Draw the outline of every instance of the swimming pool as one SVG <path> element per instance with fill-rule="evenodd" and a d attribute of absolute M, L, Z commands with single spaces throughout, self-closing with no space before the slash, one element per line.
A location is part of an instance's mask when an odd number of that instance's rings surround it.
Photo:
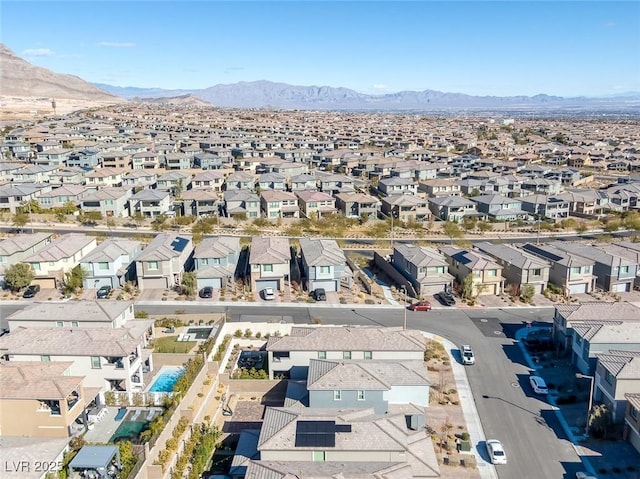
<path fill-rule="evenodd" d="M 202 327 L 200 328 L 194 327 L 187 329 L 187 334 L 194 335 L 192 339 L 199 340 L 208 339 L 210 336 L 214 328 L 212 327 Z"/>
<path fill-rule="evenodd" d="M 163 366 L 148 389 L 148 392 L 172 392 L 174 385 L 180 377 L 184 374 L 184 370 L 182 367 L 172 366 Z"/>
<path fill-rule="evenodd" d="M 116 430 L 112 437 L 110 438 L 109 442 L 113 443 L 117 442 L 121 440 L 128 440 L 134 442 L 139 436 L 141 432 L 147 428 L 148 422 L 144 421 L 130 421 L 125 420 L 121 424 Z"/>

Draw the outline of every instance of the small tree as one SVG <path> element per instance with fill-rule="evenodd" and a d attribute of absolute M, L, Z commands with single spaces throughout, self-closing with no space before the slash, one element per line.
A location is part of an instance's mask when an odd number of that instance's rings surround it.
<path fill-rule="evenodd" d="M 463 233 L 457 223 L 451 221 L 447 221 L 442 225 L 442 229 L 445 235 L 449 237 L 453 244 L 453 239 L 460 239 L 463 237 Z"/>
<path fill-rule="evenodd" d="M 475 300 L 476 295 L 474 290 L 473 275 L 469 274 L 462 280 L 461 287 L 462 285 L 461 292 L 461 296 L 462 298 L 470 301 Z"/>
<path fill-rule="evenodd" d="M 29 285 L 33 281 L 35 274 L 29 265 L 25 263 L 17 263 L 8 267 L 5 272 L 5 281 L 11 290 L 17 291 Z"/>
<path fill-rule="evenodd" d="M 477 226 L 478 230 L 483 233 L 490 231 L 494 228 L 492 226 L 490 223 L 483 221 L 482 221 L 477 224 Z"/>
<path fill-rule="evenodd" d="M 70 271 L 65 273 L 65 282 L 64 291 L 68 294 L 72 294 L 83 288 L 83 282 L 87 275 L 87 271 L 83 269 L 79 264 Z"/>
<path fill-rule="evenodd" d="M 185 272 L 182 279 L 181 283 L 183 288 L 183 293 L 187 296 L 191 296 L 195 293 L 197 285 L 197 280 L 196 273 L 193 271 L 189 272 Z"/>
<path fill-rule="evenodd" d="M 526 284 L 521 287 L 520 294 L 521 299 L 526 303 L 530 303 L 532 301 L 533 297 L 535 294 L 535 289 L 533 285 L 529 284 Z"/>
<path fill-rule="evenodd" d="M 606 438 L 608 430 L 612 423 L 612 416 L 607 406 L 603 404 L 599 404 L 594 407 L 589 415 L 588 422 L 589 430 L 594 433 L 595 436 L 599 437 Z"/>
<path fill-rule="evenodd" d="M 25 213 L 16 213 L 12 218 L 12 223 L 15 227 L 19 229 L 23 229 L 26 224 L 30 221 L 30 217 L 29 214 Z"/>

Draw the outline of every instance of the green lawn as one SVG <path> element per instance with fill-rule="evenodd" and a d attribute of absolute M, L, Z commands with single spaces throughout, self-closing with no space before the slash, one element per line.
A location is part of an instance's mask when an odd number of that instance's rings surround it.
<path fill-rule="evenodd" d="M 169 336 L 155 339 L 153 344 L 154 348 L 154 352 L 159 353 L 188 353 L 193 347 L 197 345 L 197 341 L 185 341 L 177 342 L 178 335 L 174 336 Z"/>

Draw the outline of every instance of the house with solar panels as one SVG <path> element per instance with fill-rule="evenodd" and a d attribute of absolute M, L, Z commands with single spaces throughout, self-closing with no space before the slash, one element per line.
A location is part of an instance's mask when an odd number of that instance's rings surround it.
<path fill-rule="evenodd" d="M 145 248 L 140 253 L 136 258 L 136 271 L 138 286 L 141 290 L 148 289 L 163 289 L 170 288 L 181 283 L 184 272 L 192 269 L 194 247 L 191 235 L 181 235 L 170 233 L 157 234 L 151 243 Z"/>

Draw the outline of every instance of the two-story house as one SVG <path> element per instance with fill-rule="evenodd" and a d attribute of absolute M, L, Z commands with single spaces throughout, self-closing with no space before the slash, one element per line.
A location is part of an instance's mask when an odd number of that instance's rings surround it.
<path fill-rule="evenodd" d="M 165 215 L 172 211 L 172 198 L 170 192 L 166 190 L 154 189 L 144 189 L 132 195 L 129 199 L 130 214 L 133 216 L 137 215 L 141 215 L 146 218 L 154 218 Z"/>
<path fill-rule="evenodd" d="M 260 199 L 258 195 L 247 189 L 231 189 L 223 192 L 225 214 L 227 217 L 240 216 L 246 216 L 246 218 L 253 219 L 260 217 L 260 212 L 261 208 Z"/>
<path fill-rule="evenodd" d="M 101 168 L 93 170 L 85 175 L 87 186 L 93 188 L 114 187 L 118 187 L 122 186 L 123 178 L 126 172 L 125 170 L 113 168 Z"/>
<path fill-rule="evenodd" d="M 417 195 L 409 194 L 392 194 L 381 199 L 381 212 L 388 217 L 392 217 L 398 219 L 403 222 L 419 222 L 427 220 L 430 216 L 429 204 L 428 200 Z"/>
<path fill-rule="evenodd" d="M 522 205 L 520 201 L 516 199 L 496 194 L 492 195 L 483 195 L 470 198 L 476 204 L 477 211 L 482 214 L 499 221 L 514 221 L 518 219 L 524 219 L 528 217 L 528 213 L 522 210 Z"/>
<path fill-rule="evenodd" d="M 6 287 L 4 276 L 6 268 L 14 264 L 22 262 L 23 259 L 35 253 L 44 248 L 51 243 L 53 233 L 24 233 L 19 236 L 8 237 L 0 241 L 0 287 Z"/>
<path fill-rule="evenodd" d="M 391 264 L 397 270 L 412 284 L 415 291 L 421 296 L 431 295 L 442 291 L 453 283 L 453 277 L 448 271 L 448 264 L 445 257 L 438 251 L 434 248 L 402 243 L 395 245 Z"/>
<path fill-rule="evenodd" d="M 310 218 L 315 217 L 320 218 L 324 215 L 334 213 L 336 212 L 335 203 L 335 199 L 329 194 L 311 189 L 304 189 L 302 190 L 295 190 L 295 194 L 298 199 L 298 204 L 302 215 L 306 218 Z"/>
<path fill-rule="evenodd" d="M 294 193 L 280 190 L 263 190 L 260 194 L 262 214 L 268 219 L 283 218 L 300 218 L 300 212 L 296 196 Z"/>
<path fill-rule="evenodd" d="M 555 285 L 561 288 L 566 296 L 584 293 L 589 293 L 594 290 L 596 278 L 593 274 L 593 270 L 595 265 L 595 260 L 588 258 L 562 250 L 552 245 L 536 245 L 531 243 L 527 243 L 522 246 L 522 249 L 547 261 L 551 264 L 549 275 L 549 281 Z"/>
<path fill-rule="evenodd" d="M 381 201 L 372 196 L 362 193 L 340 193 L 335 195 L 336 201 L 336 206 L 337 210 L 347 217 L 352 218 L 360 218 L 362 217 L 377 218 L 381 207 Z"/>
<path fill-rule="evenodd" d="M 623 436 L 640 454 L 640 393 L 626 393 L 625 396 L 627 403 L 624 420 L 624 429 Z"/>
<path fill-rule="evenodd" d="M 217 171 L 203 171 L 195 175 L 192 180 L 192 189 L 204 189 L 216 192 L 221 192 L 224 181 L 224 177 L 223 174 Z"/>
<path fill-rule="evenodd" d="M 50 174 L 49 181 L 52 185 L 84 185 L 86 181 L 85 176 L 88 171 L 80 167 L 73 166 L 69 166 L 64 168 L 61 168 L 55 172 Z"/>
<path fill-rule="evenodd" d="M 25 257 L 22 262 L 29 264 L 34 272 L 35 276 L 31 284 L 36 284 L 44 288 L 54 289 L 60 286 L 65 281 L 65 273 L 69 272 L 80 263 L 80 259 L 97 247 L 96 238 L 88 236 L 84 234 L 68 233 L 57 238 L 53 241 L 33 254 Z"/>
<path fill-rule="evenodd" d="M 48 184 L 18 184 L 8 183 L 4 185 L 0 185 L 0 212 L 15 214 L 18 210 L 21 207 L 33 200 L 37 200 L 37 198 L 40 194 L 48 192 L 52 190 L 52 186 Z"/>
<path fill-rule="evenodd" d="M 136 272 L 139 289 L 162 289 L 171 288 L 181 284 L 184 272 L 191 270 L 193 259 L 193 244 L 191 235 L 180 235 L 169 233 L 163 233 L 155 236 L 152 242 L 136 256 Z"/>
<path fill-rule="evenodd" d="M 99 213 L 104 217 L 129 217 L 129 211 L 128 204 L 131 194 L 131 190 L 126 188 L 118 187 L 104 187 L 97 190 L 88 190 L 83 196 L 81 202 L 81 210 L 85 212 L 94 212 Z"/>
<path fill-rule="evenodd" d="M 535 294 L 542 294 L 547 287 L 551 267 L 550 263 L 537 256 L 531 254 L 507 244 L 494 244 L 487 242 L 475 243 L 476 248 L 494 258 L 502 267 L 502 273 L 506 280 L 506 284 L 517 288 L 521 290 L 523 286 L 528 285 L 534 288 Z"/>
<path fill-rule="evenodd" d="M 255 187 L 255 181 L 256 177 L 252 174 L 247 172 L 241 171 L 237 171 L 231 174 L 225 179 L 224 187 L 226 191 L 235 190 L 248 190 L 253 191 Z"/>
<path fill-rule="evenodd" d="M 152 170 L 161 168 L 162 160 L 161 156 L 157 152 L 151 151 L 144 151 L 142 152 L 138 152 L 131 155 L 132 170 L 142 170 L 147 169 Z"/>
<path fill-rule="evenodd" d="M 59 170 L 60 166 L 29 165 L 14 171 L 11 173 L 13 183 L 25 183 L 29 184 L 34 183 L 49 183 L 49 175 Z"/>
<path fill-rule="evenodd" d="M 168 170 L 187 170 L 193 167 L 193 156 L 183 153 L 167 153 L 164 157 L 164 167 Z"/>
<path fill-rule="evenodd" d="M 350 287 L 352 283 L 352 274 L 346 263 L 346 259 L 344 253 L 335 240 L 329 239 L 320 239 L 300 238 L 301 262 L 302 267 L 301 272 L 303 280 L 306 280 L 308 290 L 312 291 L 318 288 L 323 288 L 328 292 L 340 291 L 342 282 L 347 286 Z"/>
<path fill-rule="evenodd" d="M 86 275 L 83 279 L 83 287 L 86 289 L 97 289 L 103 286 L 109 286 L 113 288 L 124 286 L 126 282 L 135 280 L 135 258 L 141 250 L 141 246 L 140 242 L 122 238 L 111 238 L 106 240 L 99 245 L 87 255 L 82 258 L 80 262 L 81 267 L 86 271 Z"/>
<path fill-rule="evenodd" d="M 627 404 L 626 394 L 640 392 L 640 348 L 634 351 L 624 350 L 611 350 L 605 353 L 596 354 L 597 358 L 594 379 L 594 401 L 604 403 L 612 414 L 613 423 L 623 422 Z"/>
<path fill-rule="evenodd" d="M 475 203 L 466 198 L 455 196 L 436 196 L 428 199 L 429 207 L 430 210 L 433 215 L 443 221 L 461 222 L 466 217 L 478 217 L 478 212 Z"/>
<path fill-rule="evenodd" d="M 181 194 L 180 199 L 175 202 L 179 205 L 183 216 L 218 216 L 220 206 L 219 193 L 212 190 L 201 188 L 195 188 Z"/>
<path fill-rule="evenodd" d="M 417 193 L 417 184 L 412 179 L 395 176 L 388 178 L 384 178 L 380 180 L 377 186 L 378 190 L 385 196 L 400 194 L 411 194 L 413 195 Z"/>
<path fill-rule="evenodd" d="M 472 275 L 473 295 L 499 295 L 503 293 L 505 279 L 502 275 L 502 266 L 490 256 L 476 250 L 472 250 L 450 246 L 445 246 L 440 248 L 441 253 L 444 255 L 449 265 L 449 272 L 456 278 L 457 282 L 461 284 L 467 276 Z"/>
<path fill-rule="evenodd" d="M 142 189 L 155 187 L 157 180 L 157 174 L 152 171 L 146 171 L 141 169 L 139 170 L 134 170 L 126 173 L 122 180 L 123 182 L 123 187 L 131 189 L 135 191 Z"/>
<path fill-rule="evenodd" d="M 452 178 L 437 178 L 432 180 L 421 181 L 418 185 L 418 191 L 426 193 L 428 197 L 451 196 L 461 196 L 461 189 L 457 180 Z"/>
<path fill-rule="evenodd" d="M 317 179 L 315 175 L 311 173 L 304 173 L 299 175 L 295 175 L 290 178 L 290 187 L 291 191 L 295 192 L 301 190 L 317 190 Z"/>
<path fill-rule="evenodd" d="M 560 219 L 567 218 L 570 214 L 571 209 L 570 202 L 564 198 L 559 196 L 551 196 L 543 194 L 534 194 L 520 198 L 522 209 L 530 215 L 541 218 Z"/>
<path fill-rule="evenodd" d="M 207 237 L 203 239 L 201 243 L 196 246 L 194 254 L 194 261 L 197 278 L 197 288 L 199 289 L 208 286 L 218 289 L 223 287 L 227 288 L 231 287 L 236 275 L 236 270 L 241 249 L 239 237 L 230 236 L 220 236 L 216 237 Z"/>
<path fill-rule="evenodd" d="M 286 190 L 286 176 L 281 173 L 264 173 L 259 175 L 257 183 L 257 187 L 259 188 L 259 191 L 272 190 Z"/>
<path fill-rule="evenodd" d="M 277 291 L 284 288 L 285 281 L 289 280 L 290 272 L 291 252 L 288 238 L 272 237 L 260 237 L 254 236 L 251 243 L 249 256 L 251 289 L 253 291 L 260 291 L 269 287 Z"/>
<path fill-rule="evenodd" d="M 87 192 L 87 189 L 83 186 L 70 184 L 68 185 L 64 185 L 47 192 L 40 194 L 37 199 L 39 207 L 44 210 L 63 207 L 69 204 L 78 205 L 80 204 L 82 199 Z"/>
<path fill-rule="evenodd" d="M 174 196 L 178 196 L 192 187 L 192 177 L 189 173 L 181 171 L 169 171 L 157 178 L 156 189 L 168 191 Z"/>

